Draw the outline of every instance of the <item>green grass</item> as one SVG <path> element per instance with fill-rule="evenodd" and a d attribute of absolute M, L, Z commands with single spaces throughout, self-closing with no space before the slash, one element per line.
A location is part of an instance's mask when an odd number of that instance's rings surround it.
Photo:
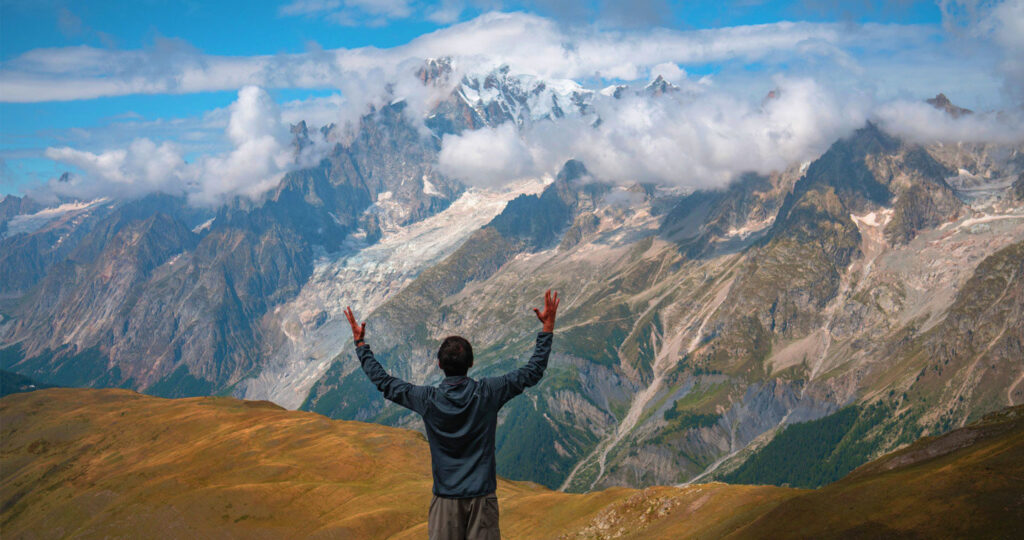
<path fill-rule="evenodd" d="M 891 415 L 891 407 L 880 402 L 867 406 L 850 406 L 818 420 L 788 425 L 770 442 L 752 455 L 738 468 L 722 477 L 725 482 L 744 484 L 762 484 L 785 485 L 797 487 L 817 487 L 834 482 L 870 459 L 883 443 L 880 432 L 868 437 L 869 432 L 886 420 Z"/>
<path fill-rule="evenodd" d="M 144 392 L 159 397 L 189 397 L 211 395 L 214 390 L 214 386 L 211 382 L 195 377 L 189 373 L 187 366 L 181 365 L 173 373 L 147 388 Z"/>

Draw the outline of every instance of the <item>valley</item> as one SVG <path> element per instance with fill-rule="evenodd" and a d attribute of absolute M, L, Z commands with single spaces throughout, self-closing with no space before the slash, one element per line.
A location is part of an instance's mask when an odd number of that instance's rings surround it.
<path fill-rule="evenodd" d="M 525 361 L 536 330 L 530 309 L 548 287 L 565 297 L 549 371 L 540 385 L 502 412 L 498 452 L 500 474 L 571 493 L 726 479 L 790 425 L 830 418 L 847 407 L 892 412 L 862 435 L 871 451 L 856 452 L 861 463 L 926 435 L 939 434 L 1021 401 L 1024 203 L 1017 190 L 1024 172 L 1024 148 L 1017 144 L 922 144 L 902 139 L 869 122 L 811 159 L 766 175 L 745 173 L 719 189 L 686 189 L 620 179 L 596 179 L 581 160 L 568 160 L 548 174 L 494 187 L 468 186 L 438 170 L 443 138 L 475 130 L 586 120 L 599 130 L 601 108 L 621 100 L 683 100 L 679 91 L 592 92 L 570 81 L 545 81 L 508 71 L 459 74 L 449 61 L 434 59 L 423 65 L 419 81 L 441 96 L 418 125 L 400 96 L 360 118 L 354 127 L 293 125 L 297 153 L 318 134 L 333 142 L 317 165 L 289 172 L 263 199 L 206 210 L 169 195 L 67 202 L 51 207 L 6 197 L 0 252 L 5 280 L 0 295 L 0 368 L 50 385 L 127 388 L 162 397 L 219 395 L 258 400 L 338 418 L 420 429 L 417 417 L 381 399 L 357 367 L 340 310 L 349 305 L 368 320 L 369 342 L 390 371 L 419 385 L 441 380 L 432 358 L 443 335 L 464 334 L 478 351 L 475 376 L 494 375 Z"/>

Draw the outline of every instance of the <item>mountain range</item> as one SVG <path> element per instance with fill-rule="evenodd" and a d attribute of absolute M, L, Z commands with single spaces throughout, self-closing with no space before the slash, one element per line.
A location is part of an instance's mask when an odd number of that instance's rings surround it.
<path fill-rule="evenodd" d="M 546 175 L 491 189 L 470 186 L 437 171 L 444 136 L 507 125 L 519 128 L 576 117 L 600 125 L 594 99 L 672 99 L 683 92 L 661 78 L 643 88 L 613 87 L 593 92 L 572 81 L 547 81 L 502 69 L 460 76 L 446 58 L 426 62 L 417 74 L 423 84 L 453 87 L 419 120 L 399 95 L 367 113 L 356 126 L 325 126 L 320 133 L 332 143 L 316 166 L 292 171 L 258 201 L 240 197 L 218 208 L 193 207 L 180 194 L 43 202 L 8 195 L 0 204 L 0 367 L 49 385 L 125 388 L 164 397 L 223 395 L 275 403 L 339 418 L 418 429 L 415 415 L 384 401 L 357 368 L 341 309 L 350 304 L 368 323 L 368 340 L 387 369 L 416 383 L 435 383 L 442 377 L 431 359 L 443 335 L 465 334 L 478 352 L 474 375 L 493 375 L 525 361 L 537 327 L 531 311 L 546 288 L 557 289 L 563 298 L 552 359 L 543 383 L 501 411 L 498 446 L 499 474 L 567 491 L 586 492 L 616 486 L 644 487 L 713 480 L 815 487 L 840 479 L 855 467 L 925 436 L 942 434 L 1024 398 L 1024 144 L 914 143 L 868 123 L 811 160 L 768 175 L 745 173 L 723 189 L 693 190 L 595 179 L 584 162 L 571 159 Z M 310 127 L 303 122 L 292 128 L 296 153 L 311 142 Z M 970 115 L 941 94 L 929 102 L 952 116 Z"/>

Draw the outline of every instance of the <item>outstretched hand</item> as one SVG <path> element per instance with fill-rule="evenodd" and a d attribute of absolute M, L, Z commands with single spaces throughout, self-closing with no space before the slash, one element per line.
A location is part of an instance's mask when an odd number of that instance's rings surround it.
<path fill-rule="evenodd" d="M 558 292 L 552 293 L 550 289 L 545 292 L 545 303 L 543 312 L 536 308 L 533 309 L 538 318 L 543 323 L 543 332 L 553 332 L 556 317 L 556 313 L 559 303 Z"/>
<path fill-rule="evenodd" d="M 358 347 L 364 340 L 366 325 L 364 321 L 360 326 L 357 322 L 353 312 L 350 307 L 347 307 L 344 313 L 350 324 L 352 331 L 354 340 Z"/>

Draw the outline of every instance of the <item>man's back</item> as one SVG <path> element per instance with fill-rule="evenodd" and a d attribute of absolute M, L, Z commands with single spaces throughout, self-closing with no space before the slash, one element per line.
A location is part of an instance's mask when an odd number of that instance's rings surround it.
<path fill-rule="evenodd" d="M 546 368 L 550 353 L 559 295 L 545 292 L 545 311 L 533 309 L 544 328 L 538 335 L 534 353 L 527 365 L 501 376 L 474 380 L 466 375 L 473 364 L 472 345 L 459 335 L 446 338 L 438 351 L 438 365 L 447 375 L 437 387 L 414 385 L 389 375 L 377 361 L 364 339 L 366 323 L 358 324 L 350 307 L 344 312 L 350 324 L 362 369 L 387 399 L 417 412 L 423 419 L 431 453 L 434 495 L 430 506 L 428 526 L 430 540 L 493 539 L 501 538 L 498 523 L 499 512 L 496 495 L 495 438 L 498 411 L 508 401 L 539 382 Z"/>
<path fill-rule="evenodd" d="M 550 354 L 553 335 L 549 332 L 543 332 L 538 335 L 533 356 L 527 365 L 502 376 L 484 378 L 478 381 L 466 376 L 447 376 L 437 387 L 413 385 L 387 374 L 374 357 L 368 345 L 358 347 L 357 352 L 364 371 L 386 398 L 416 412 L 422 416 L 430 448 L 435 495 L 450 498 L 464 498 L 482 496 L 494 492 L 496 488 L 495 455 L 495 435 L 498 411 L 508 401 L 539 381 L 543 375 Z"/>

